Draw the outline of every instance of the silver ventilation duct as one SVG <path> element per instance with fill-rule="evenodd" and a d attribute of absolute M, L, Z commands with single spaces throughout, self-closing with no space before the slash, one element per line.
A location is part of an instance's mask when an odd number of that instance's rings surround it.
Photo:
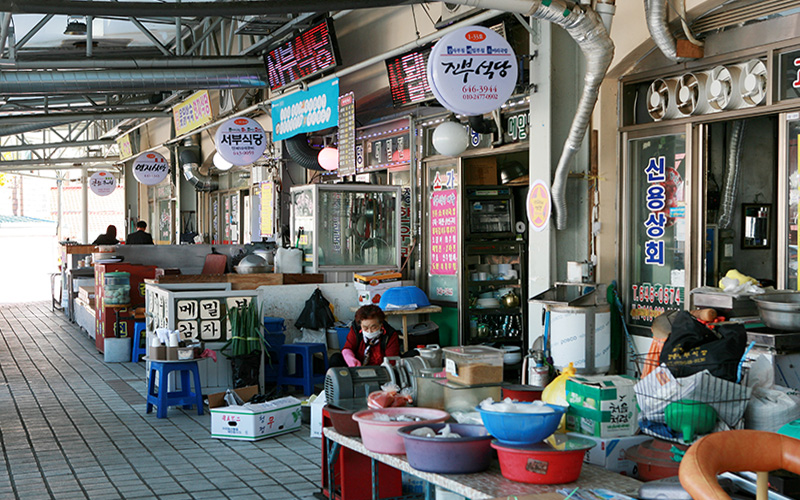
<path fill-rule="evenodd" d="M 204 176 L 199 173 L 200 157 L 199 150 L 199 146 L 193 138 L 188 138 L 185 142 L 186 149 L 182 149 L 179 154 L 179 162 L 185 178 L 197 191 L 215 191 L 219 189 L 218 180 L 210 176 Z"/>
<path fill-rule="evenodd" d="M 742 137 L 744 133 L 745 125 L 744 120 L 738 120 L 733 123 L 731 135 L 727 150 L 727 168 L 721 200 L 718 224 L 719 229 L 728 229 L 731 225 L 733 218 L 740 174 L 740 165 L 742 146 Z"/>
<path fill-rule="evenodd" d="M 678 57 L 677 53 L 676 38 L 672 35 L 667 22 L 667 0 L 644 0 L 647 25 L 652 38 L 657 46 L 666 57 L 675 62 L 684 62 L 692 60 L 691 58 Z"/>
<path fill-rule="evenodd" d="M 46 122 L 28 123 L 21 123 L 9 125 L 0 125 L 0 136 L 7 136 L 25 133 L 59 126 L 74 122 L 74 120 L 67 121 Z"/>
<path fill-rule="evenodd" d="M 318 158 L 319 150 L 312 148 L 308 143 L 306 133 L 302 133 L 283 140 L 284 145 L 289 156 L 297 163 L 308 170 L 321 171 L 325 170 L 319 163 Z"/>
<path fill-rule="evenodd" d="M 44 93 L 63 94 L 97 92 L 136 93 L 193 89 L 265 88 L 267 78 L 264 66 L 245 68 L 198 68 L 131 70 L 73 71 L 0 71 L 0 94 L 13 95 L 36 95 Z"/>

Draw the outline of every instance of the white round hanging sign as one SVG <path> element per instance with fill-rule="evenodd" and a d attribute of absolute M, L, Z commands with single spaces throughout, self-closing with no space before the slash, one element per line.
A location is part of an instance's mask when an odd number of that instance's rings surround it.
<path fill-rule="evenodd" d="M 166 178 L 169 171 L 169 163 L 163 155 L 153 152 L 146 152 L 138 156 L 133 163 L 133 176 L 141 183 L 147 185 L 154 185 L 158 184 Z"/>
<path fill-rule="evenodd" d="M 432 49 L 428 62 L 427 72 L 431 89 L 439 102 L 450 111 L 465 115 L 481 115 L 499 108 L 512 94 L 517 81 L 518 66 L 515 54 L 509 43 L 501 36 L 491 29 L 479 26 L 469 26 L 454 31 L 441 38 Z"/>
<path fill-rule="evenodd" d="M 89 185 L 92 192 L 99 196 L 106 196 L 113 193 L 117 185 L 116 180 L 110 172 L 104 171 L 97 171 L 89 178 Z"/>
<path fill-rule="evenodd" d="M 263 128 L 254 120 L 244 117 L 237 117 L 226 121 L 216 130 L 215 139 L 217 150 L 223 158 L 234 165 L 240 166 L 249 165 L 256 161 L 263 154 L 267 147 L 266 138 Z"/>

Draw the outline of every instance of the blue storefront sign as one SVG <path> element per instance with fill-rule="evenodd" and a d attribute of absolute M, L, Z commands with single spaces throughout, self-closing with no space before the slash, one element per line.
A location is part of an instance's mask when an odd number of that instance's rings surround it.
<path fill-rule="evenodd" d="M 309 87 L 306 91 L 296 92 L 283 98 L 274 101 L 272 105 L 273 135 L 273 140 L 283 140 L 298 134 L 321 130 L 338 125 L 338 110 L 339 82 L 338 78 Z"/>

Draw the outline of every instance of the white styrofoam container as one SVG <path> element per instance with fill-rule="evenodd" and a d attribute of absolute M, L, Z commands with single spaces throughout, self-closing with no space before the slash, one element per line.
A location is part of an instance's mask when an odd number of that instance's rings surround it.
<path fill-rule="evenodd" d="M 268 402 L 243 406 L 229 406 L 210 409 L 211 417 L 211 438 L 254 441 L 298 430 L 301 426 L 301 416 L 300 401 L 293 397 L 285 397 Z"/>
<path fill-rule="evenodd" d="M 610 471 L 618 472 L 631 477 L 636 477 L 636 462 L 626 459 L 624 451 L 634 447 L 646 441 L 652 440 L 653 436 L 643 435 L 639 435 L 627 437 L 607 438 L 602 438 L 574 432 L 569 432 L 568 435 L 570 435 L 594 441 L 596 445 L 585 453 L 584 458 L 584 462 L 601 466 Z"/>

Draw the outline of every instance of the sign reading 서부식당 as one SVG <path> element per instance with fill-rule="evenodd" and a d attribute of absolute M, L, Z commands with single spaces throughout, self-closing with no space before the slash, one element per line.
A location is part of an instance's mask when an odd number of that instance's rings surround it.
<path fill-rule="evenodd" d="M 333 127 L 338 125 L 338 110 L 339 80 L 336 78 L 310 87 L 305 91 L 296 92 L 273 102 L 271 112 L 274 131 L 273 140 L 284 140 L 301 133 L 306 133 Z"/>

